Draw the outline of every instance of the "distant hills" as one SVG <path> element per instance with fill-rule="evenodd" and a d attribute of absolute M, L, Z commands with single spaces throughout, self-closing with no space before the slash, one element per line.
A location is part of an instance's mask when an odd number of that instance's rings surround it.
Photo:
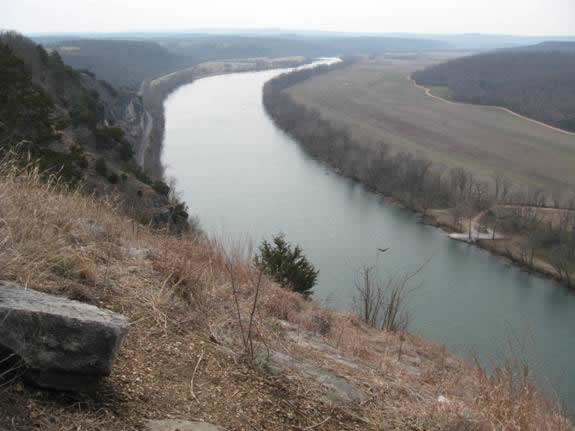
<path fill-rule="evenodd" d="M 139 34 L 125 34 L 123 39 L 102 36 L 98 39 L 47 36 L 36 37 L 35 40 L 44 44 L 47 48 L 57 50 L 66 64 L 79 69 L 85 69 L 114 84 L 136 88 L 143 80 L 206 61 L 238 58 L 301 56 L 314 57 L 343 55 L 379 55 L 390 52 L 405 51 L 416 52 L 447 49 L 446 43 L 431 40 L 393 37 L 317 36 L 283 35 L 272 36 L 209 34 L 162 34 L 150 35 L 146 38 Z"/>
<path fill-rule="evenodd" d="M 498 35 L 471 33 L 466 34 L 448 35 L 432 34 L 410 35 L 403 35 L 403 37 L 407 37 L 432 39 L 447 44 L 450 49 L 459 50 L 482 51 L 487 51 L 505 48 L 515 48 L 534 45 L 549 41 L 554 41 L 575 42 L 575 36 L 526 36 L 504 35 Z"/>
<path fill-rule="evenodd" d="M 435 34 L 371 33 L 353 33 L 310 31 L 294 31 L 278 29 L 240 30 L 213 30 L 205 29 L 197 32 L 153 32 L 62 34 L 38 35 L 33 39 L 50 49 L 57 49 L 65 63 L 79 69 L 85 69 L 114 84 L 135 89 L 144 80 L 207 61 L 236 58 L 300 56 L 315 57 L 327 56 L 380 55 L 392 52 L 418 52 L 448 50 L 477 51 L 532 45 L 550 40 L 575 41 L 575 37 L 564 37 L 556 38 L 474 34 L 446 35 Z"/>
<path fill-rule="evenodd" d="M 535 37 L 503 35 L 466 34 L 454 35 L 393 33 L 354 33 L 311 31 L 296 31 L 277 29 L 263 29 L 241 30 L 236 29 L 220 30 L 203 29 L 195 32 L 147 32 L 52 34 L 37 35 L 32 38 L 50 49 L 57 49 L 65 63 L 76 68 L 90 70 L 100 77 L 116 85 L 125 86 L 135 89 L 143 80 L 206 61 L 237 58 L 260 57 L 306 56 L 311 57 L 344 55 L 380 55 L 391 52 L 417 52 L 445 50 L 480 51 L 537 44 L 548 40 L 575 41 L 575 37 Z"/>
<path fill-rule="evenodd" d="M 468 53 L 504 48 L 508 49 L 459 59 L 418 72 L 413 76 L 420 84 L 448 87 L 450 98 L 464 102 L 499 105 L 559 127 L 573 130 L 575 126 L 573 85 L 573 57 L 575 53 L 575 37 L 561 37 L 555 40 L 542 37 L 472 34 L 457 35 L 344 33 L 288 31 L 277 29 L 204 31 L 200 33 L 175 33 L 163 32 L 149 33 L 42 35 L 34 38 L 50 50 L 56 50 L 66 65 L 93 73 L 99 78 L 121 87 L 137 90 L 142 81 L 204 62 L 225 59 L 258 57 L 383 55 L 396 52 L 422 53 L 431 51 L 458 50 Z"/>
<path fill-rule="evenodd" d="M 188 39 L 192 37 L 219 37 L 224 36 L 274 38 L 326 39 L 369 37 L 376 38 L 398 38 L 402 39 L 431 40 L 444 43 L 448 49 L 469 50 L 488 50 L 533 45 L 550 40 L 561 41 L 575 41 L 575 36 L 560 36 L 554 35 L 536 36 L 506 35 L 473 33 L 453 34 L 410 33 L 361 32 L 307 31 L 275 28 L 263 29 L 231 29 L 198 29 L 193 31 L 165 32 L 136 32 L 114 33 L 82 33 L 55 35 L 51 34 L 38 35 L 33 38 L 42 43 L 56 42 L 66 39 L 114 39 L 118 40 L 133 39 L 147 40 L 172 39 Z"/>
<path fill-rule="evenodd" d="M 408 38 L 364 36 L 303 36 L 296 34 L 286 34 L 273 36 L 237 35 L 193 35 L 178 37 L 167 37 L 159 39 L 166 48 L 176 53 L 198 57 L 204 59 L 212 59 L 269 56 L 277 57 L 298 55 L 309 56 L 330 56 L 341 55 L 380 54 L 391 51 L 422 51 L 448 48 L 444 43 L 432 40 Z"/>
<path fill-rule="evenodd" d="M 514 51 L 537 52 L 545 51 L 556 52 L 560 52 L 575 53 L 575 41 L 571 42 L 567 41 L 546 41 L 539 44 L 516 48 Z"/>
<path fill-rule="evenodd" d="M 575 42 L 547 42 L 536 45 L 514 49 L 499 50 L 483 54 L 459 58 L 416 72 L 413 77 L 419 85 L 447 87 L 449 98 L 461 102 L 502 106 L 524 115 L 560 128 L 575 131 Z"/>
<path fill-rule="evenodd" d="M 158 43 L 154 41 L 131 40 L 95 39 L 68 39 L 63 41 L 56 41 L 46 44 L 47 48 L 57 50 L 65 63 L 77 69 L 92 71 L 99 77 L 116 85 L 136 88 L 142 80 L 194 64 L 191 59 L 178 56 L 170 52 Z"/>

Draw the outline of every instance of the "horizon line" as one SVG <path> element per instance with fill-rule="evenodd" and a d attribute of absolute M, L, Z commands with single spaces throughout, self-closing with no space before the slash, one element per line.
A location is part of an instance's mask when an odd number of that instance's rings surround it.
<path fill-rule="evenodd" d="M 137 30 L 105 31 L 51 31 L 29 32 L 14 30 L 21 33 L 36 36 L 79 35 L 84 35 L 91 34 L 98 35 L 143 34 L 156 34 L 160 33 L 169 34 L 191 34 L 256 33 L 303 34 L 307 33 L 326 34 L 335 34 L 355 36 L 385 36 L 394 37 L 401 36 L 438 37 L 460 37 L 464 36 L 495 37 L 536 38 L 575 38 L 575 34 L 524 34 L 502 33 L 465 32 L 449 33 L 441 33 L 411 32 L 407 31 L 403 32 L 373 32 L 326 30 L 297 30 L 291 29 L 263 27 L 264 28 L 236 28 L 232 27 L 228 28 L 206 27 L 205 28 L 189 29 L 179 29 L 163 30 L 159 29 Z M 10 31 L 10 29 L 0 29 L 0 31 Z"/>

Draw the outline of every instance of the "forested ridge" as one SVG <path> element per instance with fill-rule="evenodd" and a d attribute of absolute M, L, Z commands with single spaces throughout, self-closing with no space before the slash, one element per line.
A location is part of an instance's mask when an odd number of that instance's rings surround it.
<path fill-rule="evenodd" d="M 192 65 L 195 61 L 190 57 L 176 55 L 170 52 L 158 43 L 154 41 L 149 41 L 85 39 L 69 40 L 49 46 L 58 51 L 65 63 L 75 68 L 88 70 L 105 79 L 115 85 L 137 89 L 141 81 Z"/>
<path fill-rule="evenodd" d="M 53 178 L 91 193 L 119 193 L 122 197 L 122 204 L 143 221 L 166 219 L 169 215 L 156 216 L 159 209 L 173 216 L 171 221 L 180 222 L 187 219 L 186 207 L 175 199 L 170 199 L 170 187 L 159 178 L 152 179 L 142 171 L 134 159 L 135 151 L 142 136 L 141 123 L 145 113 L 141 99 L 136 94 L 117 89 L 105 81 L 98 79 L 92 72 L 77 70 L 65 64 L 57 51 L 48 51 L 42 46 L 14 32 L 0 33 L 0 159 L 6 157 L 19 159 L 23 165 L 31 163 L 41 171 L 44 178 Z"/>
<path fill-rule="evenodd" d="M 561 43 L 547 43 L 519 49 L 498 51 L 455 59 L 414 73 L 412 77 L 418 84 L 426 86 L 443 86 L 448 88 L 449 98 L 461 102 L 505 107 L 526 116 L 560 128 L 575 131 L 575 43 L 565 42 Z"/>
<path fill-rule="evenodd" d="M 47 39 L 48 46 L 58 50 L 65 63 L 76 68 L 87 69 L 116 85 L 126 86 L 136 89 L 142 81 L 205 62 L 221 60 L 267 57 L 266 58 L 299 56 L 310 57 L 329 57 L 339 55 L 355 55 L 359 53 L 369 55 L 401 51 L 418 52 L 446 48 L 446 44 L 432 40 L 424 39 L 392 37 L 329 37 L 323 36 L 309 37 L 288 35 L 269 37 L 263 36 L 192 34 L 174 34 L 155 37 L 151 35 L 142 40 L 108 39 L 65 39 L 61 40 Z"/>

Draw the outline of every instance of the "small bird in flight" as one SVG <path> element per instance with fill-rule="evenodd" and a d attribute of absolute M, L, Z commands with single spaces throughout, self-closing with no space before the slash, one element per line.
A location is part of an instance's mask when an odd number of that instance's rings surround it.
<path fill-rule="evenodd" d="M 383 252 L 385 252 L 389 250 L 391 248 L 386 248 L 384 249 L 378 248 L 378 251 Z"/>

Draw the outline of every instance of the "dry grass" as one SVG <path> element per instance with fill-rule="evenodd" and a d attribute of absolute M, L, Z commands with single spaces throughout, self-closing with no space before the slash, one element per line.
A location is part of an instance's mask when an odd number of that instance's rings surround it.
<path fill-rule="evenodd" d="M 515 184 L 532 185 L 543 189 L 550 195 L 558 191 L 570 194 L 575 183 L 572 166 L 575 160 L 575 138 L 519 118 L 495 108 L 471 105 L 450 104 L 428 96 L 407 79 L 410 74 L 445 59 L 431 56 L 405 60 L 389 59 L 366 60 L 351 67 L 303 82 L 288 90 L 296 101 L 316 110 L 336 125 L 349 127 L 352 136 L 365 145 L 379 145 L 383 140 L 395 150 L 421 154 L 439 166 L 464 167 L 483 180 L 492 181 L 493 172 L 504 172 Z"/>
<path fill-rule="evenodd" d="M 199 418 L 233 429 L 309 429 L 328 430 L 391 429 L 566 430 L 571 428 L 554 405 L 545 401 L 527 377 L 517 382 L 514 367 L 504 367 L 491 375 L 446 353 L 445 349 L 413 335 L 379 331 L 368 327 L 352 315 L 332 312 L 263 278 L 259 286 L 259 299 L 253 308 L 259 275 L 252 265 L 250 245 L 190 236 L 176 237 L 141 226 L 117 212 L 114 200 L 96 200 L 75 191 L 63 189 L 54 181 L 45 183 L 35 169 L 22 170 L 7 159 L 0 163 L 0 278 L 19 281 L 23 286 L 88 302 L 126 314 L 132 323 L 112 376 L 94 393 L 80 395 L 39 392 L 18 382 L 0 386 L 0 430 L 137 430 L 147 418 Z M 368 397 L 362 402 L 342 403 L 326 400 L 326 388 L 309 377 L 292 370 L 273 375 L 244 361 L 245 345 L 240 327 L 249 327 L 253 309 L 253 342 L 258 354 L 272 351 L 283 352 L 303 362 L 326 369 L 361 389 Z M 449 401 L 438 402 L 439 395 Z"/>

